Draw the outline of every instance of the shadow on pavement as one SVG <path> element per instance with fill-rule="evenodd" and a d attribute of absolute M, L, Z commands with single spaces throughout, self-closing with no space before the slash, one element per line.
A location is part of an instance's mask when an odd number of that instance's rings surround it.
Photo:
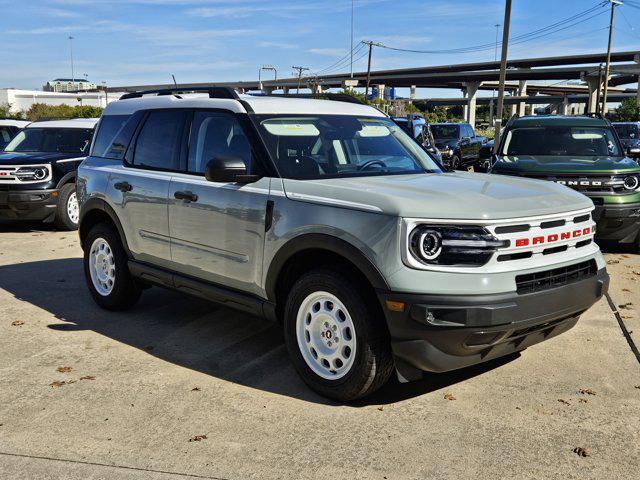
<path fill-rule="evenodd" d="M 0 233 L 10 232 L 13 233 L 29 232 L 52 231 L 57 231 L 53 223 L 49 223 L 29 221 L 18 221 L 0 220 Z"/>
<path fill-rule="evenodd" d="M 146 289 L 139 303 L 128 312 L 110 312 L 99 309 L 92 300 L 85 285 L 81 259 L 76 258 L 61 259 L 0 266 L 0 287 L 17 298 L 49 312 L 66 323 L 48 325 L 55 331 L 77 331 L 90 330 L 148 353 L 166 361 L 232 382 L 254 388 L 311 402 L 332 405 L 337 404 L 315 394 L 302 382 L 289 362 L 280 326 L 196 298 L 159 288 Z M 437 390 L 487 372 L 513 360 L 520 355 L 516 354 L 477 366 L 444 374 L 429 374 L 424 380 L 401 385 L 394 379 L 374 395 L 354 403 L 354 407 L 393 403 Z"/>

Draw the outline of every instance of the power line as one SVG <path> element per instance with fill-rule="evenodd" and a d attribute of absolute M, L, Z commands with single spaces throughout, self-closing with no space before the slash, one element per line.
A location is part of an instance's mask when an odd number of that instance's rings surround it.
<path fill-rule="evenodd" d="M 353 52 L 353 56 L 358 53 L 364 47 L 364 43 L 363 45 L 361 41 L 354 49 L 338 60 L 332 64 L 319 70 L 315 71 L 316 75 L 330 70 L 334 70 L 336 67 L 341 68 L 340 65 L 346 62 L 347 65 L 349 61 Z"/>

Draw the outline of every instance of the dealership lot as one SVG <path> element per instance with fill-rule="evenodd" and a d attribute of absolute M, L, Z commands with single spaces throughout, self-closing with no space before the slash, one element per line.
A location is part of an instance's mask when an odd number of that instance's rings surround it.
<path fill-rule="evenodd" d="M 234 479 L 249 478 L 429 478 L 496 477 L 631 478 L 640 467 L 637 451 L 640 438 L 640 366 L 632 347 L 640 343 L 640 256 L 631 252 L 606 253 L 612 280 L 610 296 L 624 329 L 606 299 L 599 301 L 570 332 L 501 361 L 407 385 L 392 384 L 356 405 L 337 405 L 313 393 L 299 379 L 289 362 L 278 327 L 203 301 L 155 288 L 145 292 L 141 302 L 130 312 L 110 313 L 97 309 L 84 286 L 77 234 L 8 224 L 0 226 L 0 350 L 5 358 L 0 368 L 3 386 L 0 392 L 0 478 L 174 478 L 189 477 Z M 586 458 L 574 453 L 575 448 L 585 448 Z"/>

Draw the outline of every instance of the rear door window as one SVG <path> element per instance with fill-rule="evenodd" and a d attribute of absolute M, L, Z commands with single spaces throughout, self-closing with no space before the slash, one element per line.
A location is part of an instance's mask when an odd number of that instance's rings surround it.
<path fill-rule="evenodd" d="M 133 165 L 143 168 L 176 171 L 180 169 L 180 155 L 183 135 L 188 112 L 180 110 L 160 110 L 150 112 L 147 117 L 137 139 L 134 152 Z"/>

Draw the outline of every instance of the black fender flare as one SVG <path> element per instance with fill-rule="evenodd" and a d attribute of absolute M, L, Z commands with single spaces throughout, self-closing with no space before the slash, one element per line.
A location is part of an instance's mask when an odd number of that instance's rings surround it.
<path fill-rule="evenodd" d="M 58 182 L 56 186 L 57 189 L 59 189 L 64 185 L 67 183 L 75 183 L 77 176 L 77 172 L 78 171 L 74 170 L 73 171 L 66 173 Z"/>
<path fill-rule="evenodd" d="M 83 221 L 90 212 L 97 210 L 99 210 L 107 215 L 111 219 L 117 230 L 123 247 L 129 258 L 131 258 L 131 254 L 122 225 L 114 209 L 104 200 L 100 198 L 92 197 L 83 202 L 80 210 L 79 225 L 79 232 L 82 241 L 82 236 L 87 233 L 85 229 L 83 229 Z"/>
<path fill-rule="evenodd" d="M 276 300 L 276 288 L 279 275 L 287 261 L 296 254 L 304 250 L 315 249 L 325 250 L 340 255 L 356 266 L 376 290 L 388 291 L 389 287 L 383 275 L 375 265 L 359 248 L 344 240 L 328 234 L 311 233 L 298 236 L 286 242 L 275 254 L 269 266 L 265 283 L 266 296 L 271 302 Z"/>

